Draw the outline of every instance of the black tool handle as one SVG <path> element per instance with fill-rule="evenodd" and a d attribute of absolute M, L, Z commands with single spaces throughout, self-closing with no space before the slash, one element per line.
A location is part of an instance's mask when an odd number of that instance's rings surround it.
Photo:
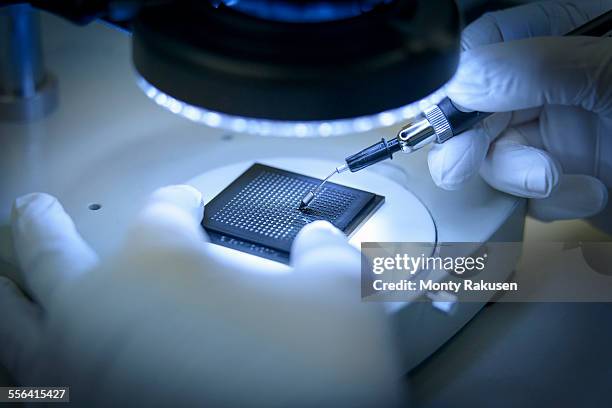
<path fill-rule="evenodd" d="M 451 128 L 453 136 L 460 134 L 470 129 L 475 125 L 494 113 L 476 111 L 468 112 L 461 111 L 447 96 L 438 105 L 438 106 L 445 116 Z"/>
<path fill-rule="evenodd" d="M 388 159 L 392 159 L 393 154 L 401 150 L 401 147 L 397 138 L 388 141 L 383 138 L 381 141 L 374 144 L 353 155 L 346 158 L 346 162 L 351 172 L 356 172 L 375 163 Z"/>

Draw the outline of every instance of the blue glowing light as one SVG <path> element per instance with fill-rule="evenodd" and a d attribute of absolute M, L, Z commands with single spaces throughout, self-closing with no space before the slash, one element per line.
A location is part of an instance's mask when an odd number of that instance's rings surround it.
<path fill-rule="evenodd" d="M 137 83 L 147 96 L 157 104 L 176 114 L 180 115 L 192 121 L 205 124 L 214 128 L 219 128 L 238 133 L 243 133 L 261 136 L 301 137 L 327 137 L 366 132 L 376 128 L 387 127 L 408 121 L 419 115 L 426 109 L 440 102 L 446 96 L 445 87 L 438 90 L 421 100 L 402 107 L 371 115 L 347 119 L 323 121 L 306 121 L 302 122 L 269 120 L 264 119 L 240 117 L 217 112 L 185 103 L 174 98 L 157 89 L 143 78 L 139 77 Z"/>
<path fill-rule="evenodd" d="M 227 6 L 244 13 L 264 19 L 277 21 L 307 23 L 339 20 L 354 17 L 371 11 L 375 6 L 391 2 L 391 0 L 348 0 L 340 1 L 312 0 L 307 2 L 291 0 L 269 0 L 265 1 L 257 0 L 220 0 Z"/>

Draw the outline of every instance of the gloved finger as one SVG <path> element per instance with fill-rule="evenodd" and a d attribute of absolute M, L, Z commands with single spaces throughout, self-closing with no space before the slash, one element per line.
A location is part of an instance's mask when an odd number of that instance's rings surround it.
<path fill-rule="evenodd" d="M 545 36 L 562 36 L 577 27 L 612 9 L 612 0 L 599 0 L 579 1 L 555 0 L 536 2 L 486 14 L 469 25 L 464 30 L 462 36 L 462 46 L 464 50 L 471 49 L 490 44 L 532 37 Z"/>
<path fill-rule="evenodd" d="M 199 246 L 207 239 L 201 225 L 204 207 L 201 193 L 193 187 L 186 185 L 174 185 L 162 188 L 154 192 L 130 229 L 128 235 L 127 245 L 130 250 L 142 249 L 147 250 L 159 248 L 176 248 L 191 244 Z"/>
<path fill-rule="evenodd" d="M 529 126 L 510 128 L 496 141 L 492 144 L 481 168 L 480 173 L 487 183 L 496 189 L 517 196 L 531 198 L 541 198 L 548 197 L 558 185 L 561 172 L 560 166 L 547 152 L 529 145 L 526 140 L 532 137 L 522 134 L 536 130 Z"/>
<path fill-rule="evenodd" d="M 0 362 L 17 379 L 21 379 L 25 373 L 17 371 L 21 368 L 27 370 L 33 368 L 24 362 L 27 358 L 34 355 L 38 339 L 41 338 L 41 318 L 39 308 L 26 298 L 19 288 L 8 278 L 0 276 L 0 345 Z"/>
<path fill-rule="evenodd" d="M 15 251 L 21 271 L 20 281 L 24 283 L 26 289 L 34 299 L 40 302 L 43 306 L 47 304 L 57 287 L 65 284 L 94 267 L 98 261 L 97 255 L 82 238 L 78 232 L 72 220 L 55 197 L 42 193 L 32 193 L 16 199 L 12 211 L 12 232 Z"/>
<path fill-rule="evenodd" d="M 325 221 L 316 221 L 305 226 L 297 235 L 292 245 L 291 254 L 291 263 L 297 271 L 301 271 L 313 275 L 328 275 L 332 274 L 353 275 L 358 276 L 360 269 L 361 258 L 358 250 L 350 245 L 346 236 L 331 224 Z"/>
<path fill-rule="evenodd" d="M 595 215 L 601 211 L 606 207 L 608 198 L 608 191 L 604 184 L 595 177 L 584 175 L 563 175 L 558 187 L 549 197 L 542 199 L 534 199 L 529 201 L 529 214 L 535 218 L 545 221 L 585 218 Z"/>
<path fill-rule="evenodd" d="M 457 190 L 474 175 L 478 172 L 487 153 L 491 141 L 498 137 L 507 126 L 511 118 L 511 113 L 503 113 L 490 116 L 479 125 L 474 128 L 455 137 L 442 144 L 433 144 L 428 155 L 428 162 L 430 173 L 436 185 L 447 190 Z"/>
<path fill-rule="evenodd" d="M 541 37 L 530 39 L 490 45 L 467 51 L 462 54 L 459 69 L 447 88 L 448 96 L 457 104 L 467 109 L 489 112 L 501 112 L 532 108 L 548 104 L 569 105 L 577 106 L 596 113 L 604 114 L 612 114 L 612 93 L 608 91 L 612 82 L 612 67 L 609 63 L 612 58 L 612 38 L 576 37 Z"/>

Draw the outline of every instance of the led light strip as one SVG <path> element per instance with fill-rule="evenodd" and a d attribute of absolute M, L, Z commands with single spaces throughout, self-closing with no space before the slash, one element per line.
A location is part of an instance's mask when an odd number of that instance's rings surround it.
<path fill-rule="evenodd" d="M 347 119 L 324 121 L 282 121 L 239 117 L 217 112 L 194 106 L 178 100 L 157 89 L 143 78 L 139 76 L 137 83 L 147 96 L 157 104 L 176 114 L 180 115 L 192 121 L 204 124 L 214 128 L 219 128 L 234 132 L 263 136 L 298 137 L 327 137 L 366 132 L 376 128 L 387 127 L 409 120 L 419 115 L 425 110 L 439 103 L 446 95 L 445 86 L 421 100 L 402 107 L 371 115 Z"/>

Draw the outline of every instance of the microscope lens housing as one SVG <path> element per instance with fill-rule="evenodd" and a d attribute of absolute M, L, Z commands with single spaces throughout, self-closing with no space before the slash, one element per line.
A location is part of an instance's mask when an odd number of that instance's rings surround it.
<path fill-rule="evenodd" d="M 361 1 L 342 1 L 336 2 L 279 0 L 266 2 L 246 1 L 223 2 L 215 7 L 207 2 L 168 2 L 144 8 L 136 15 L 133 25 L 133 62 L 141 78 L 139 83 L 148 96 L 169 110 L 193 120 L 234 131 L 285 136 L 326 136 L 363 131 L 396 124 L 414 116 L 424 108 L 439 102 L 445 96 L 439 90 L 453 75 L 458 63 L 460 24 L 458 11 L 453 0 L 427 0 L 427 7 L 422 6 L 425 0 Z"/>

